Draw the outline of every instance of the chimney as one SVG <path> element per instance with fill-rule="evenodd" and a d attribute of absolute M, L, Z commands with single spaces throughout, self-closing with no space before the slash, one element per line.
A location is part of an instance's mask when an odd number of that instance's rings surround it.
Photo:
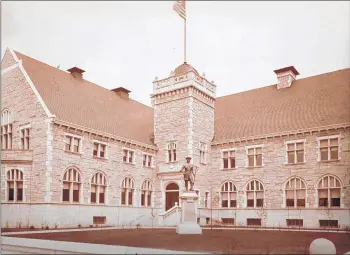
<path fill-rule="evenodd" d="M 71 73 L 75 78 L 79 78 L 82 79 L 83 75 L 83 74 L 85 71 L 77 67 L 73 67 L 67 70 L 67 71 Z"/>
<path fill-rule="evenodd" d="M 132 92 L 122 87 L 119 87 L 111 90 L 115 92 L 122 98 L 125 99 L 129 99 L 129 93 Z"/>
<path fill-rule="evenodd" d="M 296 76 L 300 74 L 299 73 L 294 67 L 295 66 L 290 66 L 281 69 L 275 70 L 273 71 L 276 73 L 277 77 L 277 89 L 285 88 L 290 87 L 293 81 L 296 80 Z"/>

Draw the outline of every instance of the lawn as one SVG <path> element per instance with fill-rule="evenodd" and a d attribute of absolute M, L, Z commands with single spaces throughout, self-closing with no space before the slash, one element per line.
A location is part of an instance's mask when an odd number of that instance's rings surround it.
<path fill-rule="evenodd" d="M 309 254 L 308 249 L 311 242 L 317 238 L 325 238 L 331 241 L 335 244 L 337 250 L 337 254 L 343 254 L 350 251 L 350 233 L 309 232 L 281 231 L 234 230 L 214 229 L 215 230 L 203 229 L 203 235 L 178 235 L 174 229 L 120 229 L 116 230 L 108 230 L 69 232 L 45 233 L 41 233 L 10 235 L 13 237 L 18 237 L 64 241 L 102 244 L 164 249 L 184 251 L 224 254 Z"/>

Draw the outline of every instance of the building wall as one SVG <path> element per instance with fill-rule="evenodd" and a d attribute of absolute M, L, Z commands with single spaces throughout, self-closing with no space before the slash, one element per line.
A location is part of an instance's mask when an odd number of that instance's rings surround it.
<path fill-rule="evenodd" d="M 99 170 L 106 174 L 108 186 L 107 191 L 107 204 L 113 206 L 120 205 L 121 197 L 121 185 L 124 177 L 129 176 L 133 178 L 135 186 L 135 206 L 140 206 L 140 190 L 142 182 L 147 178 L 151 179 L 156 189 L 156 176 L 154 168 L 144 167 L 142 164 L 142 152 L 154 154 L 154 152 L 144 150 L 130 146 L 125 146 L 118 142 L 106 140 L 91 134 L 78 132 L 54 125 L 53 130 L 53 157 L 52 166 L 53 172 L 52 201 L 59 204 L 62 200 L 62 180 L 64 171 L 70 167 L 76 167 L 81 173 L 83 180 L 83 190 L 81 204 L 90 204 L 90 185 L 93 174 Z M 77 153 L 67 152 L 64 150 L 65 144 L 64 142 L 66 133 L 78 135 L 82 136 L 82 153 Z M 93 140 L 98 140 L 103 142 L 107 142 L 107 152 L 108 158 L 98 158 L 93 156 Z M 132 164 L 123 162 L 123 148 L 125 147 L 136 150 L 135 164 Z"/>
<path fill-rule="evenodd" d="M 12 150 L 2 150 L 1 179 L 1 200 L 5 201 L 7 194 L 6 172 L 13 167 L 23 171 L 24 177 L 24 199 L 28 201 L 39 202 L 43 202 L 45 197 L 47 150 L 47 125 L 46 123 L 47 115 L 38 100 L 25 77 L 18 66 L 2 75 L 1 94 L 1 110 L 8 109 L 11 111 L 13 120 L 12 135 L 13 133 L 12 144 Z M 23 151 L 21 148 L 20 133 L 20 125 L 30 124 L 30 151 Z M 9 51 L 6 51 L 2 63 L 3 68 L 16 63 Z"/>
<path fill-rule="evenodd" d="M 266 208 L 274 210 L 283 208 L 283 191 L 285 182 L 292 176 L 296 176 L 300 177 L 306 182 L 307 188 L 307 208 L 315 208 L 316 212 L 318 207 L 317 189 L 316 185 L 319 179 L 323 176 L 329 174 L 337 176 L 340 180 L 343 186 L 341 196 L 341 207 L 350 209 L 350 196 L 348 188 L 350 181 L 349 173 L 350 159 L 350 153 L 349 149 L 350 143 L 350 133 L 349 129 L 342 129 L 337 131 L 319 132 L 307 135 L 294 136 L 270 139 L 247 143 L 241 143 L 212 147 L 211 158 L 212 156 L 210 178 L 211 182 L 212 196 L 220 197 L 220 188 L 222 183 L 226 181 L 233 181 L 238 190 L 238 208 L 246 208 L 246 184 L 253 179 L 258 179 L 263 183 L 265 191 Z M 317 161 L 318 153 L 318 145 L 317 138 L 331 135 L 340 135 L 340 158 L 338 161 L 321 163 Z M 285 141 L 294 140 L 298 140 L 305 139 L 305 163 L 289 165 L 285 164 L 287 160 L 286 155 L 286 148 Z M 244 146 L 257 145 L 263 143 L 263 167 L 251 168 L 245 167 L 246 163 L 246 150 Z M 225 170 L 221 169 L 221 149 L 236 148 L 236 169 L 230 170 Z M 325 210 L 320 207 L 320 211 Z M 335 207 L 334 211 L 339 210 Z"/>

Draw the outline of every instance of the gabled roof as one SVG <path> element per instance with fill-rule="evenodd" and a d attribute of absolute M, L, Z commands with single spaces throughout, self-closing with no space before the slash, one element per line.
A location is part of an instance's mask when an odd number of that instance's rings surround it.
<path fill-rule="evenodd" d="M 346 123 L 350 123 L 350 68 L 302 79 L 295 80 L 289 88 L 277 89 L 277 84 L 217 98 L 215 104 L 214 126 L 215 130 L 214 142 L 286 132 Z M 153 121 L 154 109 L 131 99 L 123 99 L 115 92 L 104 88 L 83 79 L 77 79 L 69 73 L 43 63 L 15 51 L 18 59 L 22 59 L 24 68 L 51 112 L 59 119 L 74 124 L 112 134 L 149 145 L 154 145 L 150 138 L 154 131 Z M 176 75 L 180 75 L 192 70 L 197 71 L 191 66 L 185 63 L 175 70 Z"/>
<path fill-rule="evenodd" d="M 214 141 L 219 141 L 278 133 L 345 123 L 350 123 L 350 68 L 341 70 L 294 81 L 290 88 L 277 89 L 276 85 L 259 88 L 218 98 L 215 103 L 215 131 Z"/>
<path fill-rule="evenodd" d="M 57 118 L 66 122 L 101 131 L 142 143 L 150 145 L 155 145 L 150 141 L 150 136 L 153 132 L 153 108 L 149 107 L 131 99 L 126 100 L 122 98 L 115 92 L 109 90 L 83 79 L 77 79 L 69 73 L 48 65 L 18 52 L 15 52 L 19 60 L 22 60 L 24 68 L 35 85 L 39 93 L 48 107 L 51 113 L 56 115 Z"/>

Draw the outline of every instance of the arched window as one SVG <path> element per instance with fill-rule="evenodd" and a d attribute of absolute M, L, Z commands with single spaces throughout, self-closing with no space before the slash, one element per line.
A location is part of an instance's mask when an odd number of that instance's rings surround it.
<path fill-rule="evenodd" d="M 285 198 L 286 206 L 289 207 L 305 207 L 306 199 L 306 185 L 304 181 L 301 178 L 297 177 L 292 177 L 286 182 L 285 187 Z"/>
<path fill-rule="evenodd" d="M 247 207 L 263 207 L 264 201 L 264 191 L 263 186 L 261 182 L 257 180 L 252 180 L 247 184 L 246 189 L 247 203 Z"/>
<path fill-rule="evenodd" d="M 174 142 L 172 142 L 168 144 L 167 149 L 168 158 L 167 161 L 170 162 L 175 162 L 176 160 L 176 143 Z"/>
<path fill-rule="evenodd" d="M 320 207 L 340 207 L 341 201 L 340 202 L 341 187 L 340 180 L 336 177 L 331 175 L 327 175 L 323 177 L 318 181 L 317 190 L 318 188 L 318 198 L 319 202 L 318 203 Z"/>
<path fill-rule="evenodd" d="M 1 141 L 2 147 L 0 147 L 4 150 L 8 149 L 12 149 L 12 125 L 13 121 L 11 112 L 7 109 L 6 109 L 2 112 L 1 117 Z"/>
<path fill-rule="evenodd" d="M 146 206 L 151 207 L 152 205 L 152 204 L 153 186 L 151 180 L 147 179 L 143 181 L 141 188 L 141 206 Z"/>
<path fill-rule="evenodd" d="M 23 201 L 23 172 L 17 169 L 11 169 L 7 171 L 7 183 L 8 191 L 7 200 L 13 202 L 18 202 Z"/>
<path fill-rule="evenodd" d="M 106 195 L 107 179 L 104 173 L 100 172 L 98 172 L 94 174 L 91 180 L 91 203 L 102 204 L 104 204 L 106 200 Z"/>
<path fill-rule="evenodd" d="M 65 171 L 65 172 L 63 176 L 63 185 L 62 200 L 63 202 L 78 203 L 80 202 L 80 195 L 82 182 L 82 178 L 80 172 L 75 168 L 70 168 Z"/>
<path fill-rule="evenodd" d="M 235 185 L 231 181 L 227 181 L 221 185 L 221 205 L 223 208 L 227 208 L 236 207 L 237 205 L 237 190 Z"/>
<path fill-rule="evenodd" d="M 129 176 L 130 177 L 125 177 L 122 183 L 121 192 L 121 204 L 124 205 L 133 205 L 133 199 L 134 195 L 135 187 L 133 179 Z"/>

